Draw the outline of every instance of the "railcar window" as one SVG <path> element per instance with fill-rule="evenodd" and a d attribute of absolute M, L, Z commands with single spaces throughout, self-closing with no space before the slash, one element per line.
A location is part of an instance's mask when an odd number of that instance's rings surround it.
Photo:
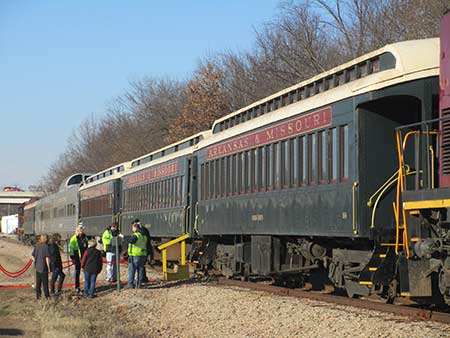
<path fill-rule="evenodd" d="M 285 154 L 287 143 L 286 145 L 286 141 L 281 141 L 280 144 L 280 166 L 279 164 L 280 172 L 280 179 L 279 188 L 285 188 L 286 184 L 286 168 L 285 164 L 286 160 L 286 154 Z"/>
<path fill-rule="evenodd" d="M 181 192 L 180 199 L 180 203 L 183 204 L 185 203 L 185 190 L 184 183 L 183 185 L 184 180 L 183 176 L 180 176 L 180 194 Z"/>
<path fill-rule="evenodd" d="M 341 181 L 345 183 L 348 179 L 349 175 L 349 159 L 348 155 L 349 147 L 349 130 L 348 125 L 345 125 L 340 127 L 340 159 L 341 167 L 340 173 Z"/>
<path fill-rule="evenodd" d="M 329 156 L 329 170 L 330 182 L 334 184 L 337 180 L 338 162 L 337 147 L 338 143 L 337 134 L 337 128 L 332 128 L 329 132 L 330 137 Z"/>
<path fill-rule="evenodd" d="M 248 193 L 253 193 L 251 192 L 255 191 L 255 176 L 256 172 L 255 163 L 255 151 L 256 150 L 252 149 L 248 152 L 249 160 L 249 182 Z"/>
<path fill-rule="evenodd" d="M 301 185 L 300 184 L 300 176 L 299 176 L 301 172 L 300 169 L 300 164 L 302 160 L 300 151 L 299 146 L 300 138 L 296 138 L 292 139 L 293 145 L 291 144 L 292 149 L 293 153 L 292 155 L 293 161 L 293 166 L 292 171 L 293 173 L 291 185 L 292 187 Z"/>
<path fill-rule="evenodd" d="M 351 68 L 348 72 L 349 74 L 349 80 L 352 81 L 356 80 L 357 76 L 357 71 L 356 67 Z"/>
<path fill-rule="evenodd" d="M 167 184 L 167 203 L 166 203 L 168 208 L 172 207 L 172 181 L 170 178 L 166 180 Z"/>
<path fill-rule="evenodd" d="M 371 68 L 370 66 L 370 73 L 375 73 L 380 71 L 380 60 L 381 59 L 377 58 L 370 61 Z"/>
<path fill-rule="evenodd" d="M 229 170 L 229 157 L 227 156 L 228 157 L 224 157 L 224 170 L 223 174 L 224 178 L 223 192 L 223 196 L 227 196 L 229 191 L 230 175 Z"/>
<path fill-rule="evenodd" d="M 160 208 L 164 208 L 165 206 L 165 186 L 164 181 L 160 181 Z"/>
<path fill-rule="evenodd" d="M 305 185 L 307 184 L 308 166 L 308 160 L 307 141 L 307 137 L 303 135 L 300 139 L 300 143 L 299 144 L 301 153 L 302 153 L 301 175 L 300 177 L 301 181 L 301 185 Z"/>
<path fill-rule="evenodd" d="M 275 189 L 281 189 L 283 186 L 282 180 L 285 175 L 284 172 L 285 167 L 284 163 L 285 157 L 283 146 L 283 142 L 278 142 L 274 144 L 276 149 L 275 164 L 276 169 L 275 174 Z"/>
<path fill-rule="evenodd" d="M 173 178 L 171 179 L 172 183 L 172 188 L 171 195 L 172 203 L 172 207 L 176 207 L 177 206 L 176 201 L 176 189 L 175 191 L 176 185 L 176 178 Z M 206 194 L 208 193 L 208 185 L 205 190 Z M 208 182 L 208 177 L 206 177 L 206 182 Z"/>
<path fill-rule="evenodd" d="M 293 138 L 289 140 L 289 181 L 290 187 L 294 187 L 297 180 L 297 178 L 295 172 L 297 167 L 296 160 L 295 156 L 296 140 L 297 139 Z"/>
<path fill-rule="evenodd" d="M 228 188 L 228 195 L 230 196 L 234 193 L 235 187 L 235 165 L 233 165 L 233 161 L 234 159 L 233 155 L 229 155 L 231 156 L 228 156 L 229 161 L 228 166 L 229 179 Z"/>
<path fill-rule="evenodd" d="M 241 155 L 242 173 L 241 171 L 242 182 L 241 193 L 244 194 L 245 194 L 245 190 L 247 186 L 247 180 L 248 174 L 247 176 L 248 167 L 247 160 L 247 156 L 245 156 L 245 152 L 242 152 Z"/>
<path fill-rule="evenodd" d="M 166 207 L 166 202 L 167 192 L 166 181 L 164 180 L 162 181 L 161 182 L 161 207 L 164 208 Z"/>
<path fill-rule="evenodd" d="M 258 147 L 255 151 L 256 158 L 257 170 L 256 174 L 257 174 L 255 186 L 256 186 L 256 191 L 262 191 L 263 187 L 263 147 Z"/>
<path fill-rule="evenodd" d="M 178 197 L 178 177 L 175 177 L 174 180 L 174 205 L 176 206 L 180 205 Z"/>
<path fill-rule="evenodd" d="M 220 181 L 219 186 L 219 197 L 223 197 L 224 193 L 225 175 L 225 159 L 223 158 L 220 159 L 219 176 Z"/>
<path fill-rule="evenodd" d="M 328 151 L 327 153 L 328 145 L 328 140 L 327 136 L 328 132 L 326 131 L 321 131 L 318 135 L 318 172 L 319 176 L 318 178 L 319 184 L 323 184 L 327 182 L 327 177 L 328 157 Z"/>
<path fill-rule="evenodd" d="M 166 179 L 166 207 L 168 208 L 172 207 L 172 181 L 169 177 L 169 179 Z M 195 139 L 194 140 L 195 142 Z"/>
<path fill-rule="evenodd" d="M 210 161 L 209 164 L 209 187 L 210 189 L 209 194 L 209 198 L 215 198 L 215 161 Z"/>
<path fill-rule="evenodd" d="M 159 208 L 159 182 L 154 182 L 155 197 L 154 200 L 155 208 Z"/>
<path fill-rule="evenodd" d="M 208 199 L 209 192 L 209 188 L 208 184 L 209 180 L 209 162 L 207 162 L 203 165 L 202 166 L 202 191 L 203 191 L 202 195 L 202 199 L 206 200 L 207 199 Z"/>
<path fill-rule="evenodd" d="M 278 179 L 278 164 L 279 160 L 278 155 L 279 153 L 278 148 L 278 144 L 273 142 L 272 147 L 272 166 L 271 170 L 272 176 L 271 182 L 272 184 L 271 188 L 273 189 L 277 189 L 279 184 Z"/>
<path fill-rule="evenodd" d="M 236 171 L 237 179 L 237 194 L 241 194 L 242 192 L 242 174 L 243 170 L 242 163 L 242 155 L 243 154 L 239 153 L 236 155 L 237 159 L 237 167 Z"/>
<path fill-rule="evenodd" d="M 273 189 L 273 151 L 274 145 L 272 144 L 268 145 L 267 146 L 266 159 L 267 163 L 266 168 L 267 166 L 267 177 L 266 181 L 267 181 L 266 189 L 269 190 Z"/>
<path fill-rule="evenodd" d="M 260 154 L 259 152 L 260 166 L 261 169 L 259 191 L 264 191 L 266 188 L 266 163 L 266 146 L 265 148 L 264 146 L 259 148 Z"/>
<path fill-rule="evenodd" d="M 237 167 L 237 155 L 235 154 L 233 154 L 231 158 L 231 194 L 234 195 L 236 194 L 237 190 L 237 174 L 238 176 Z"/>
<path fill-rule="evenodd" d="M 307 135 L 307 184 L 312 184 L 313 182 L 313 164 L 312 166 L 313 160 L 313 136 L 314 135 L 311 134 Z"/>
<path fill-rule="evenodd" d="M 163 186 L 161 181 L 158 181 L 158 208 L 163 208 Z"/>
<path fill-rule="evenodd" d="M 213 197 L 218 198 L 220 195 L 220 160 L 218 159 L 216 160 L 215 161 L 215 167 L 214 171 L 215 179 L 215 196 Z"/>

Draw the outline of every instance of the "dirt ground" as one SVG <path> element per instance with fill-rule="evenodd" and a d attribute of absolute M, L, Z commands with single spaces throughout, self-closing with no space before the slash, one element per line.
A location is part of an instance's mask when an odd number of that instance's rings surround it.
<path fill-rule="evenodd" d="M 86 300 L 75 296 L 72 288 L 66 288 L 60 297 L 36 301 L 33 289 L 12 289 L 0 288 L 0 337 L 48 337 L 52 338 L 89 337 L 241 337 L 450 337 L 450 326 L 431 322 L 412 321 L 398 316 L 361 309 L 334 305 L 309 300 L 278 296 L 236 288 L 215 286 L 210 283 L 193 280 L 181 282 L 164 283 L 160 281 L 160 272 L 148 271 L 149 276 L 154 282 L 138 290 L 127 289 L 117 292 L 114 286 L 101 285 L 97 289 L 97 298 Z M 31 248 L 0 239 L 0 264 L 13 271 L 28 260 Z M 13 283 L 24 285 L 34 283 L 31 271 Z M 0 275 L 0 286 L 14 284 Z M 125 278 L 126 269 L 122 269 Z"/>

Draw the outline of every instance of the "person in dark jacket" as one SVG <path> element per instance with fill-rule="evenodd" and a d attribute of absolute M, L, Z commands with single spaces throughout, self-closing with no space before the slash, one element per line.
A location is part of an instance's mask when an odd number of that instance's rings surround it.
<path fill-rule="evenodd" d="M 50 270 L 50 256 L 49 247 L 47 243 L 47 234 L 41 234 L 39 238 L 39 242 L 36 244 L 32 253 L 32 259 L 34 260 L 36 272 L 36 284 L 35 288 L 36 292 L 36 298 L 40 300 L 41 294 L 41 285 L 43 290 L 44 294 L 47 299 L 49 298 L 48 278 L 48 274 Z"/>
<path fill-rule="evenodd" d="M 141 229 L 137 223 L 132 223 L 132 231 L 133 233 L 128 240 L 128 287 L 131 288 L 140 288 L 143 282 L 143 278 L 145 273 L 145 265 L 147 257 L 147 238 L 142 234 Z M 134 282 L 134 278 L 137 271 L 136 283 Z"/>
<path fill-rule="evenodd" d="M 95 285 L 98 274 L 102 271 L 102 255 L 101 251 L 97 250 L 96 247 L 97 244 L 95 239 L 93 239 L 88 242 L 88 249 L 84 253 L 81 263 L 81 267 L 84 271 L 84 298 L 94 298 Z"/>
<path fill-rule="evenodd" d="M 76 229 L 76 233 L 70 238 L 69 245 L 69 254 L 73 264 L 74 264 L 75 288 L 76 293 L 80 293 L 80 284 L 81 260 L 85 251 L 87 247 L 87 239 L 84 233 L 84 227 L 80 224 Z"/>
<path fill-rule="evenodd" d="M 107 263 L 106 268 L 106 282 L 117 282 L 117 266 L 115 261 L 116 259 L 116 247 L 115 245 L 116 241 L 113 237 L 120 237 L 116 240 L 123 238 L 118 228 L 118 223 L 114 222 L 103 232 L 102 238 L 103 250 L 105 254 Z M 120 243 L 118 249 L 119 253 L 121 250 Z"/>
<path fill-rule="evenodd" d="M 60 236 L 55 233 L 52 237 L 51 242 L 49 246 L 50 258 L 50 267 L 52 274 L 50 285 L 50 291 L 53 295 L 55 292 L 55 284 L 58 279 L 58 284 L 57 293 L 60 293 L 62 290 L 63 284 L 65 277 L 63 270 L 62 261 L 60 251 Z"/>
<path fill-rule="evenodd" d="M 151 244 L 150 232 L 149 232 L 148 228 L 144 226 L 140 223 L 139 219 L 135 219 L 133 223 L 136 224 L 139 228 L 142 235 L 146 237 L 147 241 L 146 240 L 147 253 L 146 262 L 147 260 L 150 265 L 153 258 L 153 248 Z M 142 282 L 144 283 L 148 283 L 149 281 L 146 272 L 145 267 L 144 269 L 144 273 L 142 278 Z"/>

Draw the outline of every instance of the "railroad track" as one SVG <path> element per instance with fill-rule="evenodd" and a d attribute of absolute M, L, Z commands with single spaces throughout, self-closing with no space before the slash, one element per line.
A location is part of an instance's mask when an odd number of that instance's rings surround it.
<path fill-rule="evenodd" d="M 414 320 L 420 320 L 440 322 L 441 323 L 450 324 L 450 313 L 448 313 L 413 307 L 414 306 L 395 305 L 361 299 L 355 299 L 324 293 L 320 293 L 312 291 L 305 291 L 301 290 L 284 288 L 271 285 L 252 282 L 246 282 L 237 280 L 233 280 L 222 278 L 217 279 L 217 285 L 222 286 L 232 286 L 270 293 L 276 295 L 302 298 L 336 304 L 346 306 L 350 306 L 390 313 L 410 318 Z"/>

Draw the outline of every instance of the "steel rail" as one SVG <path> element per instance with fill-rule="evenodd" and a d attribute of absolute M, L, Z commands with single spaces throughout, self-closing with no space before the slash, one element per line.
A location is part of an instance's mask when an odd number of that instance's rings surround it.
<path fill-rule="evenodd" d="M 323 293 L 293 289 L 264 284 L 219 278 L 216 283 L 220 286 L 230 286 L 265 292 L 281 296 L 287 296 L 325 302 L 345 306 L 349 306 L 390 313 L 415 320 L 420 320 L 433 321 L 448 324 L 450 324 L 450 314 L 447 313 L 401 305 L 396 305 L 360 299 L 356 299 L 339 296 Z"/>

